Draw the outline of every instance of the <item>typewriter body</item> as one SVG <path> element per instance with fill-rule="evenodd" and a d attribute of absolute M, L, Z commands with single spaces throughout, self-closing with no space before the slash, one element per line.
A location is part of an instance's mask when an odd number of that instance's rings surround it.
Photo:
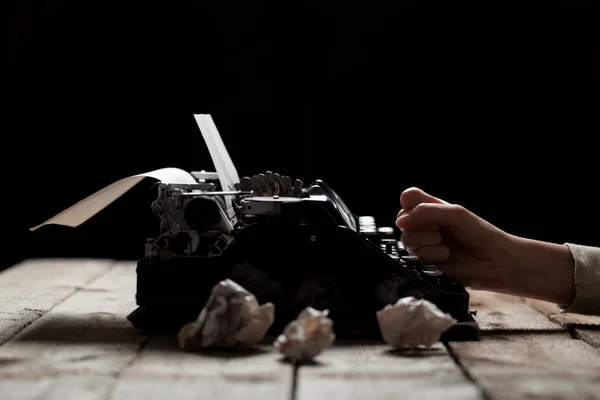
<path fill-rule="evenodd" d="M 458 320 L 458 324 L 444 334 L 457 340 L 476 337 L 477 326 L 469 309 L 469 294 L 459 283 L 449 280 L 434 265 L 421 265 L 403 249 L 392 228 L 377 227 L 372 217 L 354 215 L 334 190 L 322 180 L 317 180 L 306 186 L 298 180 L 267 171 L 225 186 L 217 174 L 198 174 L 198 184 L 178 184 L 160 183 L 156 185 L 157 197 L 151 206 L 160 226 L 158 237 L 148 239 L 144 258 L 138 262 L 136 300 L 139 307 L 128 316 L 137 328 L 153 331 L 176 331 L 184 324 L 197 318 L 216 283 L 229 277 L 253 293 L 260 303 L 271 302 L 275 305 L 275 320 L 270 333 L 276 335 L 307 306 L 330 310 L 330 317 L 334 320 L 336 333 L 341 338 L 375 338 L 380 337 L 375 312 L 403 297 L 410 296 L 427 299 Z"/>

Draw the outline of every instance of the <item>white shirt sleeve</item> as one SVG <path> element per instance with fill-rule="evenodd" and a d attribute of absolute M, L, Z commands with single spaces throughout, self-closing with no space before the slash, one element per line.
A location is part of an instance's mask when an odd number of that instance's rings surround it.
<path fill-rule="evenodd" d="M 570 305 L 559 305 L 559 311 L 564 312 L 592 315 L 600 315 L 600 247 L 596 247 L 567 243 L 564 244 L 570 249 L 574 262 L 575 268 L 574 272 L 575 284 L 575 297 L 573 301 Z"/>

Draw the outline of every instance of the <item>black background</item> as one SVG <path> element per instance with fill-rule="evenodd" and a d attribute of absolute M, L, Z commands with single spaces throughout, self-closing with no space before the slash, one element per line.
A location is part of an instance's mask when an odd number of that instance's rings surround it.
<path fill-rule="evenodd" d="M 5 30 L 2 144 L 4 241 L 5 265 L 19 258 L 49 254 L 138 257 L 146 232 L 140 227 L 155 224 L 147 219 L 147 193 L 118 205 L 68 239 L 78 238 L 77 244 L 54 247 L 58 233 L 26 230 L 121 177 L 169 166 L 192 170 L 213 168 L 192 114 L 211 113 L 241 177 L 271 170 L 309 182 L 320 177 L 329 183 L 356 214 L 375 216 L 380 225 L 393 225 L 399 206 L 399 194 L 409 186 L 418 186 L 453 203 L 460 203 L 501 228 L 516 234 L 550 241 L 600 245 L 597 159 L 598 149 L 600 69 L 597 12 L 591 8 L 507 11 L 394 9 L 370 3 L 355 7 L 344 4 L 299 2 L 293 6 L 263 2 L 165 2 L 159 6 L 132 2 L 3 1 Z"/>

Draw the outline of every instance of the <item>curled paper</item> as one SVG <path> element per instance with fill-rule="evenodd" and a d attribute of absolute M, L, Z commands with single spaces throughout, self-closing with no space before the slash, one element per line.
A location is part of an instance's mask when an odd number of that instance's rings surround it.
<path fill-rule="evenodd" d="M 389 304 L 377 313 L 378 324 L 384 340 L 388 343 L 398 348 L 429 348 L 438 341 L 443 333 L 457 322 L 453 317 L 443 312 L 434 304 L 424 299 L 418 300 L 412 296 L 399 299 L 394 305 Z"/>
<path fill-rule="evenodd" d="M 300 313 L 296 319 L 288 324 L 281 335 L 280 334 L 274 343 L 274 347 L 281 353 L 296 361 L 307 361 L 312 359 L 323 351 L 323 349 L 332 345 L 336 337 L 333 331 L 333 321 L 327 317 L 329 310 L 319 311 L 311 307 L 307 307 Z"/>
<path fill-rule="evenodd" d="M 184 325 L 178 333 L 178 340 L 181 348 L 188 349 L 211 347 L 219 347 L 250 346 L 263 339 L 274 320 L 274 305 L 270 303 L 259 305 L 254 295 L 232 280 L 227 279 L 218 283 L 212 290 L 211 295 L 196 321 Z"/>

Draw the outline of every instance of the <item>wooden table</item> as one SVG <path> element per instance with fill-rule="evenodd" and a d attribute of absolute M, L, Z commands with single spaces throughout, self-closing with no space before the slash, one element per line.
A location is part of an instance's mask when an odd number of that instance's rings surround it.
<path fill-rule="evenodd" d="M 390 398 L 442 399 L 551 398 L 588 399 L 600 397 L 600 318 L 556 313 L 554 305 L 484 292 L 472 292 L 472 306 L 478 309 L 477 319 L 482 329 L 480 341 L 440 343 L 430 350 L 405 352 L 395 351 L 383 343 L 338 343 L 320 355 L 314 364 L 297 367 L 282 361 L 282 357 L 269 345 L 259 346 L 256 351 L 243 353 L 191 353 L 180 350 L 174 335 L 143 335 L 136 331 L 125 318 L 135 307 L 135 263 L 104 260 L 29 260 L 0 273 L 0 399 L 229 399 L 367 399 Z"/>

